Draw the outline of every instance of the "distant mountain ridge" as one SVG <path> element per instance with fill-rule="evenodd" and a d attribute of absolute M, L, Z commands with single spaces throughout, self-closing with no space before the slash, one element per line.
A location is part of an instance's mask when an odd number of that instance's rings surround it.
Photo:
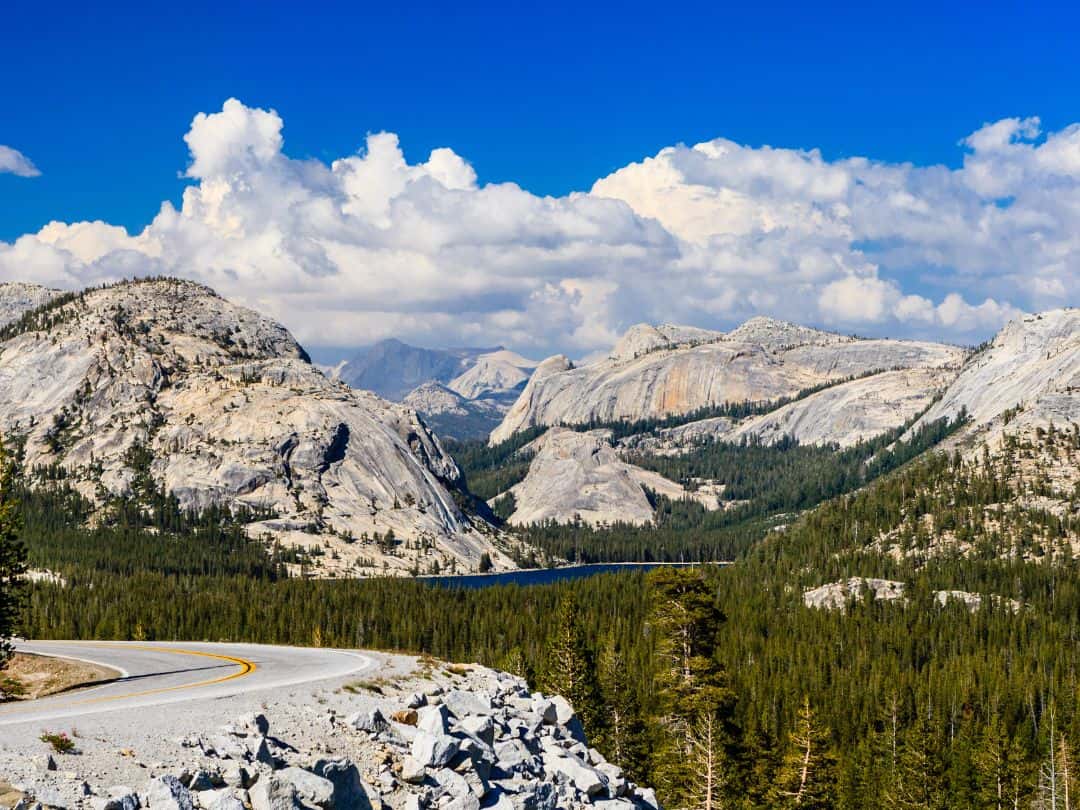
<path fill-rule="evenodd" d="M 407 403 L 436 426 L 441 434 L 458 439 L 485 437 L 501 420 L 503 415 L 516 398 L 537 363 L 503 347 L 430 349 L 413 346 L 391 338 L 379 342 L 330 372 L 353 388 L 372 391 L 390 400 Z M 461 399 L 446 396 L 451 391 Z"/>
<path fill-rule="evenodd" d="M 338 373 L 341 380 L 354 388 L 371 391 L 391 401 L 400 401 L 411 391 L 426 382 L 448 383 L 469 368 L 478 356 L 501 348 L 430 349 L 409 345 L 395 338 L 380 340 L 342 365 Z"/>
<path fill-rule="evenodd" d="M 637 325 L 628 330 L 607 358 L 576 367 L 560 354 L 542 362 L 489 441 L 502 442 L 519 431 L 538 426 L 586 424 L 594 421 L 639 420 L 689 413 L 727 402 L 774 400 L 794 395 L 803 390 L 876 371 L 923 368 L 958 369 L 966 353 L 958 347 L 915 341 L 854 338 L 759 316 L 726 334 L 687 327 Z"/>

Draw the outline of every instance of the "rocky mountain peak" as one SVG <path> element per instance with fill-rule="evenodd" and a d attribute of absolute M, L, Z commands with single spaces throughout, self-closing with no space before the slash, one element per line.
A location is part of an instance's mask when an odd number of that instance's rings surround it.
<path fill-rule="evenodd" d="M 546 358 L 538 364 L 533 374 L 531 379 L 539 380 L 551 375 L 572 369 L 574 365 L 566 355 L 560 354 Z"/>
<path fill-rule="evenodd" d="M 723 339 L 723 333 L 701 328 L 668 324 L 654 325 L 642 323 L 630 327 L 617 342 L 609 355 L 612 360 L 619 361 L 631 360 L 654 351 L 688 345 L 696 345 Z"/>
<path fill-rule="evenodd" d="M 447 383 L 447 387 L 468 399 L 474 399 L 517 389 L 526 382 L 537 363 L 509 350 L 501 348 L 477 355 L 470 366 L 464 372 Z"/>
<path fill-rule="evenodd" d="M 403 401 L 404 405 L 419 411 L 428 411 L 441 412 L 452 409 L 462 408 L 467 401 L 465 397 L 437 382 L 428 382 L 419 386 L 407 395 Z"/>
<path fill-rule="evenodd" d="M 765 316 L 754 316 L 726 335 L 726 340 L 733 342 L 741 342 L 764 346 L 768 348 L 789 347 L 804 345 L 825 345 L 844 342 L 851 342 L 853 338 Z"/>
<path fill-rule="evenodd" d="M 1021 316 L 1006 324 L 994 338 L 991 345 L 994 349 L 1016 352 L 1037 352 L 1043 350 L 1061 352 L 1075 350 L 1080 336 L 1080 308 L 1068 307 Z"/>

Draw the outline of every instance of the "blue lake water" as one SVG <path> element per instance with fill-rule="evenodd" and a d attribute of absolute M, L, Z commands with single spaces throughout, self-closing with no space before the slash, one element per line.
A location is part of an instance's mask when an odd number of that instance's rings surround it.
<path fill-rule="evenodd" d="M 638 571 L 647 571 L 660 566 L 686 567 L 700 563 L 598 563 L 600 564 L 579 565 L 545 569 L 534 569 L 487 574 L 421 577 L 422 580 L 430 584 L 445 587 L 480 588 L 496 585 L 514 584 L 523 586 L 548 584 L 556 582 L 579 579 L 603 573 Z"/>

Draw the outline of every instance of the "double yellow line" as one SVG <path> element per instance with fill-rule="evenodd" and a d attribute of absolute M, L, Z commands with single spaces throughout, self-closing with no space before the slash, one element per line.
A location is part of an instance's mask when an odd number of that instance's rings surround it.
<path fill-rule="evenodd" d="M 190 684 L 185 684 L 116 695 L 112 695 L 65 702 L 60 707 L 68 707 L 94 704 L 197 688 L 213 685 L 248 676 L 257 670 L 257 666 L 254 662 L 241 658 L 193 650 L 178 649 L 147 645 L 126 644 L 122 645 L 102 643 L 92 646 L 119 649 L 148 651 L 181 655 L 197 656 L 225 661 L 238 665 L 240 670 L 228 675 Z M 37 711 L 36 701 L 29 701 L 22 707 L 12 711 L 0 711 L 0 716 Z"/>

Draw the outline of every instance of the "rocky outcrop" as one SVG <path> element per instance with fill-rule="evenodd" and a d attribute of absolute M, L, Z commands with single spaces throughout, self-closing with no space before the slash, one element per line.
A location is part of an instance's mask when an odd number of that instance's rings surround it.
<path fill-rule="evenodd" d="M 581 424 L 593 421 L 635 420 L 689 413 L 726 402 L 775 400 L 814 387 L 881 370 L 957 367 L 963 359 L 962 349 L 940 344 L 909 341 L 856 339 L 759 318 L 752 320 L 727 335 L 708 333 L 708 338 L 695 332 L 704 342 L 689 340 L 673 343 L 657 328 L 658 339 L 642 327 L 634 327 L 611 356 L 574 369 L 563 357 L 550 358 L 540 365 L 498 428 L 489 437 L 495 445 L 517 432 L 537 425 Z"/>
<path fill-rule="evenodd" d="M 136 751 L 87 751 L 78 766 L 126 780 L 118 783 L 66 778 L 55 766 L 35 768 L 26 757 L 18 772 L 19 791 L 27 809 L 36 801 L 60 808 L 88 807 L 97 810 L 277 810 L 417 810 L 441 808 L 448 810 L 584 810 L 588 808 L 660 810 L 653 790 L 636 785 L 589 744 L 572 705 L 561 697 L 530 692 L 525 680 L 475 665 L 452 668 L 463 675 L 436 675 L 402 691 L 393 683 L 382 684 L 380 699 L 358 698 L 359 710 L 348 714 L 329 708 L 271 707 L 241 716 L 220 727 L 186 735 L 156 753 L 158 762 L 132 764 Z"/>
<path fill-rule="evenodd" d="M 847 580 L 829 583 L 803 592 L 803 601 L 806 606 L 812 608 L 837 609 L 844 610 L 851 600 L 862 597 L 867 593 L 873 600 L 894 601 L 904 598 L 905 586 L 904 582 L 876 578 L 852 577 Z"/>
<path fill-rule="evenodd" d="M 692 496 L 714 509 L 717 505 L 715 496 L 707 490 L 689 493 L 680 485 L 658 474 L 623 461 L 611 443 L 610 431 L 577 432 L 566 428 L 552 428 L 522 449 L 522 453 L 535 453 L 525 478 L 508 491 L 514 497 L 515 510 L 509 519 L 510 524 L 527 525 L 551 520 L 562 523 L 580 520 L 591 525 L 617 523 L 643 524 L 652 520 L 655 510 L 647 490 L 675 500 Z"/>
<path fill-rule="evenodd" d="M 903 582 L 878 578 L 852 577 L 846 580 L 829 583 L 803 592 L 803 603 L 808 608 L 839 610 L 844 611 L 853 600 L 868 598 L 877 601 L 897 601 L 907 604 L 906 586 Z M 994 605 L 1000 605 L 1015 613 L 1022 607 L 1020 602 L 993 594 L 986 596 L 981 594 L 957 590 L 940 590 L 933 593 L 934 599 L 942 608 L 954 602 L 962 605 L 973 611 L 978 610 L 987 599 Z"/>
<path fill-rule="evenodd" d="M 462 486 L 462 473 L 414 411 L 329 380 L 309 363 L 304 351 L 284 328 L 252 311 L 232 305 L 201 284 L 157 279 L 91 290 L 59 306 L 35 309 L 33 322 L 0 344 L 0 429 L 25 439 L 25 462 L 29 469 L 58 465 L 85 496 L 102 505 L 110 496 L 131 493 L 133 483 L 146 477 L 177 497 L 183 508 L 201 509 L 212 504 L 254 510 L 268 517 L 250 525 L 249 532 L 278 542 L 333 550 L 314 559 L 326 574 L 402 573 L 433 561 L 464 571 L 475 568 L 486 551 L 499 568 L 513 566 L 487 525 L 461 512 L 452 491 Z M 403 541 L 424 539 L 429 552 L 405 552 Z"/>

